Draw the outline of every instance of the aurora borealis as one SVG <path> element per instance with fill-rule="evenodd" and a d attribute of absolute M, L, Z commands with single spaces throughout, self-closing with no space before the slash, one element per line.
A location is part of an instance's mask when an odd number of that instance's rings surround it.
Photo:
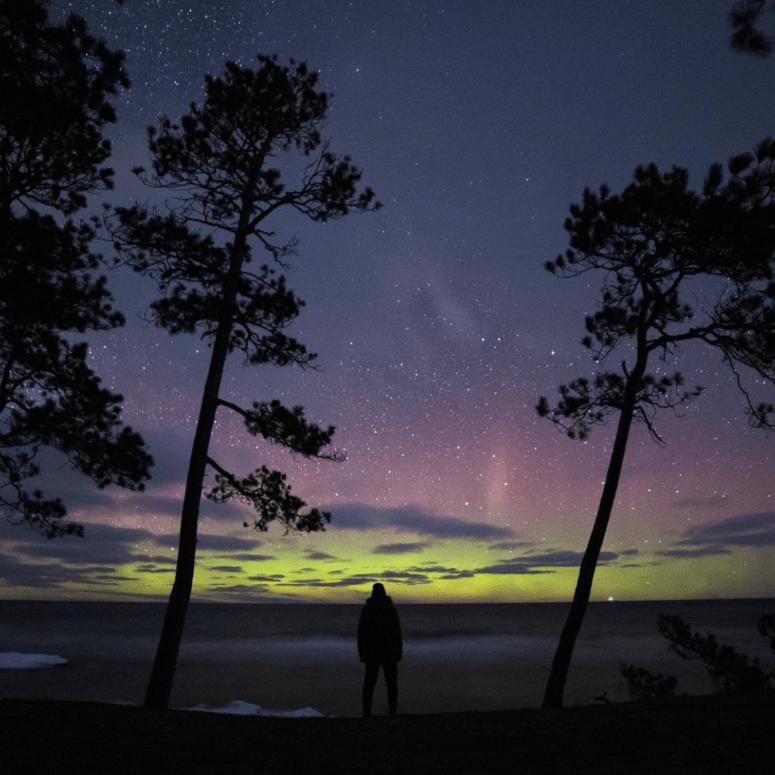
<path fill-rule="evenodd" d="M 344 464 L 298 460 L 253 439 L 224 414 L 213 438 L 221 459 L 246 472 L 264 463 L 287 472 L 295 493 L 334 515 L 326 533 L 303 536 L 250 532 L 240 506 L 203 504 L 195 598 L 203 600 L 357 602 L 378 577 L 402 603 L 569 600 L 605 474 L 613 426 L 596 429 L 586 443 L 569 441 L 536 415 L 534 404 L 568 380 L 595 370 L 580 341 L 600 284 L 594 277 L 560 281 L 542 267 L 568 246 L 562 222 L 586 186 L 624 187 L 638 163 L 687 166 L 697 187 L 708 168 L 772 134 L 773 59 L 754 59 L 729 50 L 727 17 L 731 0 L 689 3 L 657 2 L 458 0 L 247 2 L 132 0 L 54 0 L 51 15 L 73 9 L 113 47 L 125 49 L 132 87 L 117 100 L 119 121 L 111 130 L 116 188 L 103 199 L 117 205 L 150 197 L 128 170 L 146 162 L 144 127 L 163 113 L 175 118 L 202 95 L 205 72 L 219 73 L 228 58 L 248 67 L 257 52 L 308 61 L 334 99 L 325 131 L 336 151 L 350 154 L 383 204 L 382 210 L 324 225 L 289 219 L 278 225 L 300 239 L 288 283 L 307 303 L 293 333 L 318 355 L 319 370 L 245 368 L 236 358 L 228 365 L 228 390 L 241 401 L 273 399 L 304 405 L 311 421 L 338 426 L 334 445 L 348 455 Z M 592 598 L 640 599 L 773 596 L 775 439 L 748 427 L 734 380 L 711 351 L 687 350 L 674 363 L 706 393 L 679 416 L 656 419 L 666 447 L 654 445 L 643 426 L 634 431 Z M 145 494 L 97 489 L 52 457 L 39 484 L 62 496 L 87 537 L 48 541 L 19 527 L 0 523 L 0 573 L 7 598 L 164 599 L 171 585 L 180 497 L 208 353 L 196 337 L 169 337 L 141 317 L 155 290 L 150 281 L 113 269 L 108 281 L 129 323 L 113 334 L 89 337 L 94 364 L 107 386 L 125 395 L 124 418 L 145 436 L 157 463 Z M 772 399 L 772 385 L 750 385 Z"/>

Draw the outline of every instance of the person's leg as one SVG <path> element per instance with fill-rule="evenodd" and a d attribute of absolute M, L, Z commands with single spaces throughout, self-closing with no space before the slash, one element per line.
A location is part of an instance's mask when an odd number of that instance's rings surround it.
<path fill-rule="evenodd" d="M 363 713 L 364 717 L 370 716 L 371 712 L 374 690 L 377 680 L 379 668 L 379 663 L 375 662 L 366 662 L 365 669 L 363 687 Z"/>
<path fill-rule="evenodd" d="M 397 711 L 397 662 L 386 662 L 382 664 L 385 677 L 387 688 L 389 715 L 395 716 Z"/>

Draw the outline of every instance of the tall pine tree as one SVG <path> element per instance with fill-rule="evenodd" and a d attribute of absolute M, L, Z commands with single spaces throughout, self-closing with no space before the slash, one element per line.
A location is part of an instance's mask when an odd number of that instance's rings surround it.
<path fill-rule="evenodd" d="M 182 511 L 176 576 L 146 697 L 148 707 L 167 707 L 193 583 L 199 511 L 206 472 L 212 470 L 216 484 L 206 496 L 218 502 L 236 498 L 252 505 L 256 512 L 254 527 L 262 531 L 275 519 L 288 530 L 311 531 L 322 529 L 330 516 L 315 509 L 301 511 L 307 505 L 290 491 L 284 474 L 261 466 L 245 477 L 228 470 L 208 451 L 218 409 L 235 412 L 244 420 L 246 431 L 308 457 L 338 457 L 324 452 L 335 430 L 308 423 L 301 407 L 287 409 L 277 401 L 258 401 L 245 408 L 221 396 L 222 375 L 229 354 L 240 352 L 248 364 L 309 365 L 316 356 L 285 332 L 303 306 L 277 271 L 295 247 L 294 239 L 278 243 L 274 230 L 279 212 L 295 212 L 318 222 L 377 207 L 371 189 L 358 190 L 360 174 L 347 157 L 336 157 L 319 133 L 329 105 L 329 95 L 316 89 L 317 75 L 300 62 L 281 67 L 274 58 L 259 56 L 256 71 L 227 62 L 223 77 L 206 76 L 206 98 L 176 124 L 166 118 L 148 132 L 153 172 L 136 171 L 150 185 L 174 192 L 174 205 L 163 213 L 138 206 L 117 210 L 111 221 L 116 248 L 129 265 L 156 280 L 163 295 L 151 305 L 156 323 L 172 333 L 199 333 L 212 348 L 191 452 Z M 269 259 L 263 263 L 254 259 L 257 250 Z"/>
<path fill-rule="evenodd" d="M 653 420 L 660 409 L 673 409 L 700 395 L 702 388 L 685 389 L 682 373 L 667 371 L 681 349 L 694 344 L 707 344 L 721 353 L 722 361 L 734 372 L 742 391 L 751 425 L 772 429 L 773 404 L 755 404 L 744 388 L 740 367 L 750 369 L 771 385 L 775 375 L 775 212 L 772 174 L 775 144 L 767 139 L 754 153 L 737 156 L 729 163 L 729 180 L 724 184 L 721 166 L 712 167 L 700 194 L 689 189 L 687 171 L 677 167 L 663 174 L 653 165 L 637 168 L 634 182 L 617 196 L 603 186 L 598 193 L 586 189 L 581 205 L 573 205 L 565 226 L 570 235 L 570 249 L 546 267 L 560 277 L 578 277 L 594 271 L 603 275 L 600 309 L 586 319 L 587 336 L 582 340 L 598 363 L 610 360 L 615 351 L 624 350 L 619 367 L 560 386 L 560 399 L 554 407 L 542 396 L 536 409 L 572 438 L 585 439 L 593 426 L 604 424 L 611 415 L 618 417 L 610 460 L 593 528 L 583 557 L 572 604 L 557 647 L 543 702 L 544 707 L 560 707 L 573 650 L 589 601 L 597 562 L 612 512 L 633 422 L 643 423 L 654 440 L 662 442 Z M 707 300 L 699 304 L 694 296 L 698 281 L 705 283 Z"/>

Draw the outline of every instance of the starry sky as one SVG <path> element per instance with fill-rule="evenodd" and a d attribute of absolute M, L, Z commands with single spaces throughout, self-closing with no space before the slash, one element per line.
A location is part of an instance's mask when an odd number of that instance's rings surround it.
<path fill-rule="evenodd" d="M 730 0 L 510 0 L 125 0 L 53 0 L 52 16 L 77 11 L 111 46 L 125 50 L 133 86 L 117 99 L 119 122 L 111 128 L 116 189 L 93 200 L 121 205 L 153 198 L 128 171 L 146 162 L 145 127 L 164 113 L 175 119 L 203 95 L 203 75 L 221 73 L 226 59 L 252 67 L 257 53 L 307 61 L 334 97 L 324 133 L 336 152 L 350 154 L 384 207 L 324 225 L 283 218 L 277 228 L 300 242 L 288 283 L 307 304 L 292 332 L 319 356 L 317 370 L 244 368 L 238 358 L 229 363 L 222 396 L 239 403 L 279 398 L 287 405 L 303 404 L 311 421 L 338 426 L 334 445 L 348 455 L 345 463 L 301 460 L 246 435 L 234 419 L 220 414 L 211 450 L 220 461 L 245 474 L 263 463 L 286 471 L 295 493 L 334 516 L 327 532 L 313 535 L 256 534 L 242 525 L 251 516 L 236 505 L 203 504 L 194 599 L 219 601 L 360 602 L 379 578 L 398 602 L 507 602 L 569 600 L 597 507 L 615 426 L 596 428 L 586 443 L 568 440 L 534 412 L 539 395 L 555 396 L 559 384 L 595 371 L 581 342 L 585 315 L 594 311 L 602 278 L 555 279 L 542 266 L 568 247 L 563 220 L 586 186 L 622 190 L 639 163 L 687 167 L 697 188 L 707 168 L 771 135 L 775 60 L 741 56 L 728 47 Z M 775 596 L 775 501 L 772 480 L 775 438 L 748 428 L 737 387 L 713 350 L 681 352 L 674 365 L 707 392 L 678 418 L 665 413 L 656 421 L 667 446 L 656 446 L 642 425 L 634 428 L 592 600 Z M 146 493 L 100 490 L 52 456 L 39 485 L 61 496 L 87 536 L 50 541 L 19 527 L 0 524 L 0 573 L 8 597 L 65 599 L 166 599 L 172 581 L 181 497 L 208 351 L 195 336 L 171 337 L 142 319 L 155 290 L 152 282 L 117 268 L 108 277 L 127 327 L 89 339 L 93 365 L 109 388 L 125 394 L 124 419 L 143 434 L 157 462 Z M 772 387 L 749 381 L 750 390 L 772 397 Z"/>

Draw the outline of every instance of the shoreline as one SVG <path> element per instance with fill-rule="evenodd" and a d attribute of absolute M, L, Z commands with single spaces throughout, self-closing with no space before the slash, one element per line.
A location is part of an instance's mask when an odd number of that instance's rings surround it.
<path fill-rule="evenodd" d="M 444 773 L 448 775 L 516 771 L 523 773 L 599 772 L 609 769 L 636 775 L 643 773 L 731 773 L 769 771 L 775 751 L 775 697 L 771 695 L 727 694 L 681 697 L 659 702 L 634 702 L 570 707 L 558 710 L 528 709 L 439 713 L 370 718 L 285 718 L 230 715 L 182 710 L 156 711 L 134 706 L 69 701 L 0 699 L 0 771 L 9 775 L 55 772 L 59 775 L 185 773 L 195 775 L 218 772 L 226 775 L 314 773 Z"/>

